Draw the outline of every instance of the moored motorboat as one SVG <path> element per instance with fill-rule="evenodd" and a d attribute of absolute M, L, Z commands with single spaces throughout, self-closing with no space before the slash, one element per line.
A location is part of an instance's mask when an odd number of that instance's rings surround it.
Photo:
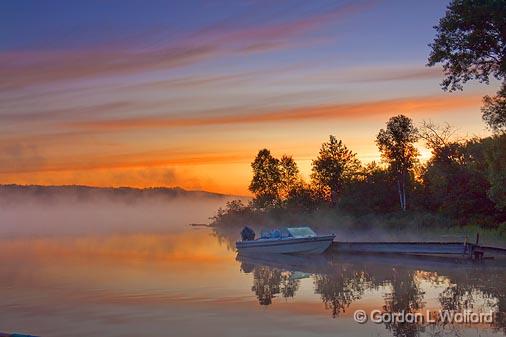
<path fill-rule="evenodd" d="M 254 232 L 247 227 L 241 232 L 242 240 L 236 242 L 236 248 L 241 254 L 256 253 L 298 254 L 320 254 L 327 250 L 335 237 L 335 234 L 317 235 L 310 227 L 294 227 L 262 233 L 260 238 L 254 240 Z"/>

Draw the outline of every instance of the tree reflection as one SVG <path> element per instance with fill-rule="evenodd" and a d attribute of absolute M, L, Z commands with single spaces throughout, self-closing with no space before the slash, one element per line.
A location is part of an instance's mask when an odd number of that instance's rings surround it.
<path fill-rule="evenodd" d="M 394 313 L 415 313 L 422 309 L 424 305 L 423 301 L 424 293 L 420 288 L 415 271 L 393 268 L 390 284 L 391 291 L 384 294 L 385 303 L 383 309 L 385 312 Z M 386 322 L 385 325 L 388 329 L 392 331 L 393 335 L 397 337 L 405 337 L 418 336 L 420 331 L 423 327 L 416 323 L 398 322 Z"/>
<path fill-rule="evenodd" d="M 442 310 L 461 312 L 465 310 L 475 310 L 480 301 L 484 306 L 483 311 L 494 310 L 496 314 L 493 323 L 493 327 L 506 333 L 506 287 L 504 270 L 496 269 L 487 271 L 477 268 L 463 274 L 457 274 L 450 278 L 450 282 L 446 289 L 439 294 L 439 300 Z"/>
<path fill-rule="evenodd" d="M 295 294 L 299 286 L 299 280 L 294 279 L 292 272 L 284 272 L 278 269 L 265 266 L 255 266 L 253 270 L 253 283 L 252 290 L 258 299 L 260 305 L 270 305 L 274 297 L 280 293 L 283 298 L 294 297 Z"/>
<path fill-rule="evenodd" d="M 326 309 L 330 309 L 332 312 L 333 319 L 346 310 L 353 301 L 360 299 L 363 294 L 368 283 L 368 276 L 363 272 L 348 271 L 346 268 L 340 268 L 338 269 L 333 269 L 329 274 L 318 274 L 314 275 L 315 294 L 320 294 Z"/>
<path fill-rule="evenodd" d="M 300 281 L 296 279 L 293 278 L 293 274 L 290 272 L 283 272 L 282 274 L 281 287 L 281 295 L 285 298 L 290 298 L 294 297 L 299 287 Z"/>
<path fill-rule="evenodd" d="M 439 301 L 441 305 L 441 310 L 461 312 L 465 310 L 472 309 L 475 300 L 472 292 L 473 288 L 466 285 L 466 286 L 461 285 L 457 284 L 450 284 L 446 289 L 439 294 Z"/>
<path fill-rule="evenodd" d="M 381 309 L 387 313 L 420 313 L 425 314 L 424 292 L 422 286 L 431 289 L 443 289 L 437 296 L 439 303 L 439 310 L 461 312 L 468 310 L 487 312 L 491 309 L 497 313 L 492 327 L 499 331 L 506 332 L 506 268 L 498 266 L 466 264 L 454 264 L 438 260 L 407 258 L 402 262 L 402 258 L 393 259 L 377 257 L 364 260 L 346 256 L 316 257 L 274 256 L 256 256 L 252 258 L 237 258 L 242 262 L 241 269 L 245 272 L 253 274 L 253 284 L 252 289 L 261 305 L 270 305 L 276 296 L 287 298 L 296 296 L 301 282 L 295 277 L 299 272 L 312 275 L 315 294 L 319 295 L 326 309 L 330 311 L 333 319 L 346 311 L 353 302 L 361 299 L 366 291 L 372 289 L 388 289 L 383 295 L 384 305 Z M 392 322 L 384 325 L 396 337 L 410 337 L 419 336 L 423 331 L 433 336 L 448 333 L 458 334 L 462 326 L 448 323 L 428 324 Z M 392 267 L 393 262 L 401 264 L 401 267 Z"/>

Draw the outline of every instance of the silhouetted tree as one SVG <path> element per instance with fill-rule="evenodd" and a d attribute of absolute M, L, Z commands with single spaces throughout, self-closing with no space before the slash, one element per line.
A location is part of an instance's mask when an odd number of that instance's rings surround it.
<path fill-rule="evenodd" d="M 409 172 L 413 167 L 417 160 L 418 152 L 414 145 L 418 138 L 418 131 L 414 126 L 411 119 L 403 115 L 399 115 L 391 118 L 387 123 L 387 129 L 381 129 L 376 139 L 376 143 L 381 153 L 382 159 L 389 164 L 391 171 L 396 175 L 398 192 L 400 201 L 400 206 L 402 210 L 406 210 L 407 206 L 406 201 L 406 181 L 409 176 Z"/>
<path fill-rule="evenodd" d="M 449 216 L 462 224 L 479 221 L 483 223 L 490 221 L 486 218 L 494 217 L 494 206 L 487 194 L 491 186 L 487 174 L 489 169 L 485 153 L 489 151 L 490 144 L 481 140 L 471 140 L 463 143 L 449 143 L 440 149 L 428 162 L 422 176 L 424 191 L 425 206 L 427 210 L 439 212 Z"/>
<path fill-rule="evenodd" d="M 218 210 L 216 216 L 211 218 L 211 225 L 218 228 L 258 225 L 276 226 L 292 223 L 312 223 L 326 218 L 324 214 L 327 210 L 319 208 L 326 202 L 344 211 L 343 215 L 361 215 L 353 223 L 356 227 L 369 226 L 370 220 L 365 217 L 384 213 L 386 222 L 399 224 L 405 220 L 403 216 L 386 214 L 398 208 L 396 198 L 387 196 L 398 194 L 401 209 L 406 210 L 408 189 L 413 210 L 420 214 L 420 224 L 439 225 L 443 223 L 465 225 L 470 224 L 496 228 L 500 234 L 506 231 L 506 133 L 498 133 L 491 137 L 467 140 L 458 139 L 453 128 L 448 125 L 439 126 L 430 122 L 424 122 L 419 132 L 409 117 L 398 115 L 390 119 L 377 135 L 376 143 L 387 166 L 372 163 L 362 167 L 355 154 L 334 136 L 329 136 L 329 141 L 322 144 L 318 157 L 312 163 L 311 184 L 305 183 L 292 156 L 284 155 L 278 160 L 266 149 L 261 149 L 252 164 L 253 178 L 249 187 L 255 195 L 253 201 L 246 205 L 239 201 L 233 201 Z M 416 165 L 418 153 L 414 144 L 421 136 L 432 153 L 432 157 L 423 165 Z M 332 209 L 328 214 L 337 215 Z"/>
<path fill-rule="evenodd" d="M 272 156 L 268 149 L 261 149 L 258 153 L 251 165 L 253 172 L 253 177 L 248 189 L 255 194 L 255 204 L 262 208 L 279 204 L 280 199 L 279 192 L 282 181 L 282 177 L 279 165 L 279 160 Z"/>
<path fill-rule="evenodd" d="M 331 135 L 328 142 L 322 144 L 318 157 L 312 163 L 312 179 L 315 186 L 323 192 L 334 208 L 337 204 L 337 201 L 345 183 L 351 179 L 356 174 L 360 167 L 360 163 L 355 154 L 344 145 L 341 140 L 338 141 L 335 137 Z"/>
<path fill-rule="evenodd" d="M 291 156 L 285 155 L 278 159 L 271 155 L 270 151 L 266 149 L 262 149 L 258 153 L 251 165 L 253 170 L 253 177 L 248 190 L 255 192 L 254 205 L 260 208 L 266 208 L 279 205 L 288 198 L 292 190 L 297 190 L 303 182 L 296 163 Z"/>
<path fill-rule="evenodd" d="M 459 139 L 455 136 L 456 130 L 451 126 L 447 123 L 443 125 L 438 125 L 430 121 L 424 121 L 419 131 L 419 135 L 425 142 L 427 148 L 430 149 L 433 155 L 436 156 L 450 146 L 450 144 L 459 142 Z"/>
<path fill-rule="evenodd" d="M 503 83 L 502 87 L 498 93 L 496 97 L 485 96 L 483 100 L 485 105 L 481 108 L 483 118 L 490 128 L 496 133 L 506 133 L 506 85 Z"/>
<path fill-rule="evenodd" d="M 506 213 L 506 134 L 502 134 L 502 135 L 494 137 L 490 139 L 491 144 L 485 154 L 487 165 L 487 175 L 490 185 L 488 193 L 489 198 L 494 202 L 497 209 Z"/>
<path fill-rule="evenodd" d="M 312 186 L 301 181 L 290 190 L 285 201 L 286 208 L 293 210 L 308 213 L 315 211 L 322 200 L 320 193 L 316 190 L 312 188 Z"/>
<path fill-rule="evenodd" d="M 506 77 L 506 0 L 453 0 L 448 6 L 445 16 L 441 18 L 438 25 L 434 27 L 437 32 L 434 42 L 429 45 L 432 49 L 428 61 L 428 66 L 433 66 L 440 63 L 443 67 L 446 77 L 441 84 L 444 90 L 462 90 L 463 84 L 472 79 L 488 84 L 490 76 L 503 81 Z M 506 114 L 504 103 L 506 96 L 505 84 L 503 83 L 502 88 L 494 99 L 486 97 L 483 117 L 492 129 L 503 128 Z"/>
<path fill-rule="evenodd" d="M 379 213 L 390 212 L 399 209 L 395 199 L 391 198 L 385 198 L 385 195 L 396 195 L 395 178 L 387 169 L 382 167 L 373 161 L 364 167 L 357 179 L 354 179 L 346 185 L 345 189 L 339 204 L 342 209 L 356 214 Z"/>
<path fill-rule="evenodd" d="M 297 188 L 302 183 L 301 180 L 298 167 L 292 157 L 293 156 L 283 155 L 280 160 L 279 165 L 281 175 L 280 196 L 284 199 L 286 199 L 290 193 L 290 191 Z"/>

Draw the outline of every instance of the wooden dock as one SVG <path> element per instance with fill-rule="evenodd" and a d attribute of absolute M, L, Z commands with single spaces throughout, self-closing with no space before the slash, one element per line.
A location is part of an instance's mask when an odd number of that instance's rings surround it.
<path fill-rule="evenodd" d="M 331 253 L 368 254 L 398 254 L 421 255 L 458 255 L 475 259 L 481 259 L 485 257 L 492 256 L 502 255 L 506 256 L 506 249 L 496 247 L 482 246 L 476 243 L 470 243 L 466 241 L 462 242 L 342 242 L 334 241 L 329 250 Z"/>

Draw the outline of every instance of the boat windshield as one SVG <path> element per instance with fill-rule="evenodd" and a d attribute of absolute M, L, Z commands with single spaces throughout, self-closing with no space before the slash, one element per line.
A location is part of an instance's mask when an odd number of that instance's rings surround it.
<path fill-rule="evenodd" d="M 292 237 L 299 238 L 310 237 L 314 237 L 317 235 L 316 234 L 311 228 L 307 227 L 299 227 L 295 228 L 287 228 L 287 230 L 290 234 Z"/>

